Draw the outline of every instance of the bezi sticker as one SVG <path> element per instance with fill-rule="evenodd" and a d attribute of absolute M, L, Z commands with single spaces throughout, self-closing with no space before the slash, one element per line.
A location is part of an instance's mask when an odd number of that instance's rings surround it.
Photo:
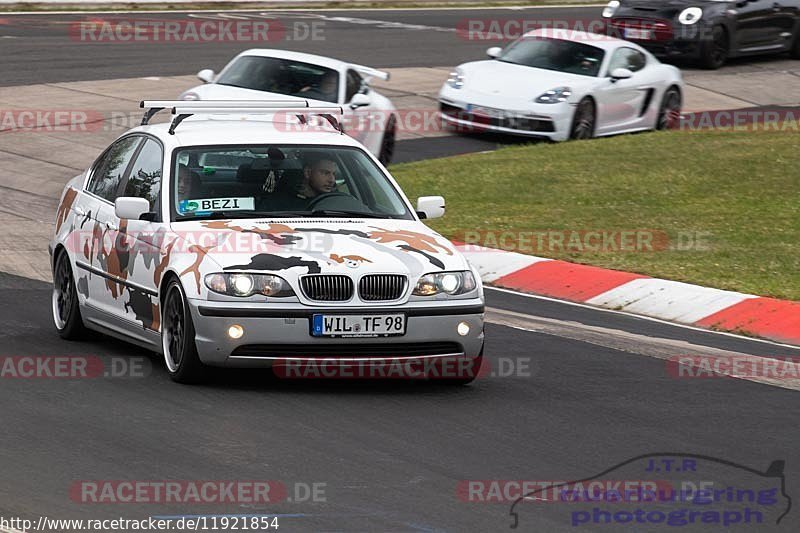
<path fill-rule="evenodd" d="M 218 198 L 192 199 L 182 200 L 179 204 L 179 209 L 181 213 L 187 213 L 217 211 L 254 210 L 254 197 L 232 197 L 230 198 Z"/>

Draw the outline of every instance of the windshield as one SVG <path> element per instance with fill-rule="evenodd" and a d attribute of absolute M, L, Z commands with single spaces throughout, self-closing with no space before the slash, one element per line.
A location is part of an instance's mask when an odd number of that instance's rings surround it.
<path fill-rule="evenodd" d="M 338 146 L 277 146 L 254 145 L 250 146 L 189 147 L 177 149 L 174 154 L 172 176 L 176 183 L 172 190 L 172 212 L 174 220 L 193 220 L 215 218 L 251 218 L 269 216 L 288 216 L 301 217 L 314 216 L 413 219 L 401 195 L 374 162 L 361 149 Z"/>
<path fill-rule="evenodd" d="M 219 84 L 318 100 L 334 103 L 338 103 L 339 81 L 339 73 L 333 69 L 296 61 L 269 57 L 244 56 L 237 59 L 223 71 L 216 83 Z"/>
<path fill-rule="evenodd" d="M 542 37 L 523 37 L 507 47 L 497 59 L 500 61 L 532 67 L 594 77 L 598 76 L 605 52 L 600 48 L 585 44 L 565 40 Z"/>

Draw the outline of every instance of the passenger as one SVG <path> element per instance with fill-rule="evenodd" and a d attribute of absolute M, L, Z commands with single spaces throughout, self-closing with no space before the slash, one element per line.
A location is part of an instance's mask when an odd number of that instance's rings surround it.
<path fill-rule="evenodd" d="M 177 190 L 178 200 L 190 199 L 195 192 L 194 176 L 189 168 L 186 164 L 180 164 L 179 167 L 177 185 Z"/>
<path fill-rule="evenodd" d="M 313 99 L 336 103 L 338 102 L 338 96 L 337 91 L 339 74 L 334 71 L 330 71 L 323 75 L 321 80 L 317 83 L 313 85 L 308 85 L 302 88 L 299 95 L 303 97 Z"/>

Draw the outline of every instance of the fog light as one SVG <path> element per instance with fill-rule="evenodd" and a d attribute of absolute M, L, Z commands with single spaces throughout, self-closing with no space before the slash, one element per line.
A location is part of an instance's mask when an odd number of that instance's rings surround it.
<path fill-rule="evenodd" d="M 229 327 L 228 332 L 229 337 L 233 339 L 238 339 L 242 337 L 244 333 L 244 332 L 243 328 L 239 325 L 233 325 Z"/>
<path fill-rule="evenodd" d="M 465 336 L 469 334 L 470 328 L 468 324 L 464 322 L 460 322 L 457 327 L 457 331 L 460 336 Z"/>

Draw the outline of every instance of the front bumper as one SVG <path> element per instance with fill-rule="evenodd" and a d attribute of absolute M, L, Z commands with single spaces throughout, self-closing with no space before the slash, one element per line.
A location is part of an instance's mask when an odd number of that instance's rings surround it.
<path fill-rule="evenodd" d="M 338 360 L 350 362 L 377 359 L 408 360 L 476 358 L 481 354 L 484 342 L 483 321 L 484 304 L 479 300 L 459 300 L 440 305 L 407 305 L 389 308 L 316 307 L 312 308 L 298 304 L 279 307 L 270 305 L 210 302 L 206 300 L 188 300 L 195 329 L 195 339 L 199 357 L 203 363 L 215 366 L 250 367 L 268 367 L 290 360 Z M 316 313 L 341 314 L 362 314 L 405 313 L 407 317 L 405 335 L 393 337 L 325 338 L 311 336 L 311 316 Z M 229 338 L 228 329 L 233 325 L 240 325 L 245 332 L 240 339 Z M 462 336 L 457 331 L 457 327 L 462 321 L 469 325 L 469 334 Z"/>
<path fill-rule="evenodd" d="M 574 106 L 567 103 L 532 105 L 530 109 L 523 111 L 509 111 L 476 102 L 465 102 L 459 99 L 440 96 L 439 103 L 439 110 L 443 120 L 455 126 L 458 131 L 469 133 L 490 131 L 499 133 L 560 141 L 568 139 L 574 113 Z"/>
<path fill-rule="evenodd" d="M 695 25 L 684 25 L 670 20 L 641 18 L 626 16 L 618 16 L 611 19 L 606 26 L 606 33 L 611 36 L 633 42 L 644 48 L 656 56 L 664 58 L 673 57 L 682 57 L 695 59 L 700 56 L 704 40 L 708 39 L 710 34 L 710 27 L 706 25 L 702 21 Z M 644 31 L 649 32 L 651 38 L 647 39 L 632 38 L 625 33 L 627 28 L 637 31 Z"/>

